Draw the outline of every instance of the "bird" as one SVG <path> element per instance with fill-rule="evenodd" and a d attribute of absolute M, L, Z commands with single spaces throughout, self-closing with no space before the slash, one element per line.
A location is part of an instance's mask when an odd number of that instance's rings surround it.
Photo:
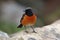
<path fill-rule="evenodd" d="M 37 17 L 33 12 L 31 8 L 26 8 L 24 11 L 24 13 L 20 21 L 20 26 L 19 24 L 17 28 L 22 28 L 24 25 L 25 29 L 25 32 L 29 33 L 28 32 L 27 30 L 26 32 L 26 28 L 30 26 L 35 34 L 37 32 L 34 30 L 34 26 L 36 22 L 37 18 Z"/>

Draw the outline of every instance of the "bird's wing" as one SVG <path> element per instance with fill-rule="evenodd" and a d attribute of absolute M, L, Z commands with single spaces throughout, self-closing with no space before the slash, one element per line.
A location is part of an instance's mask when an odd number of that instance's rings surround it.
<path fill-rule="evenodd" d="M 21 23 L 25 15 L 24 13 L 20 21 Z"/>

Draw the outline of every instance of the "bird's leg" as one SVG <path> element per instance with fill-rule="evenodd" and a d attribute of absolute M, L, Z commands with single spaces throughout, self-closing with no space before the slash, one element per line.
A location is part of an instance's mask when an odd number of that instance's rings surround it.
<path fill-rule="evenodd" d="M 26 29 L 27 29 L 25 25 L 25 31 L 27 34 L 28 32 Z"/>
<path fill-rule="evenodd" d="M 36 33 L 33 26 L 30 27 L 32 28 L 34 33 Z"/>

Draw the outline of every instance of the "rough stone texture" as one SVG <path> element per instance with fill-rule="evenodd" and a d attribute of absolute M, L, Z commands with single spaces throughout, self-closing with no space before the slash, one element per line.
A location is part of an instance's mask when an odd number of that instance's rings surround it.
<path fill-rule="evenodd" d="M 8 40 L 10 38 L 7 33 L 0 31 L 0 40 Z"/>
<path fill-rule="evenodd" d="M 26 33 L 24 31 L 18 32 L 17 33 L 10 35 L 10 38 L 9 37 L 0 36 L 0 38 L 2 38 L 1 40 L 3 39 L 4 40 L 6 39 L 6 40 L 9 39 L 9 40 L 60 40 L 60 20 L 58 20 L 55 22 L 51 24 L 43 27 L 43 28 L 35 28 L 35 30 L 37 33 L 32 33 L 32 32 Z M 1 35 L 1 34 L 0 35 Z M 5 38 L 5 39 L 4 39 Z M 7 38 L 7 39 L 6 38 Z"/>

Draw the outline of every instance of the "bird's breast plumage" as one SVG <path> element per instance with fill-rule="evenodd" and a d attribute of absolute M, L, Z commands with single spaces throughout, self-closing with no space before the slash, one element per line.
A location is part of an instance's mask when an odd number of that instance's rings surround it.
<path fill-rule="evenodd" d="M 35 15 L 31 16 L 29 16 L 25 15 L 21 23 L 26 26 L 27 25 L 34 25 L 36 21 L 36 16 Z"/>

